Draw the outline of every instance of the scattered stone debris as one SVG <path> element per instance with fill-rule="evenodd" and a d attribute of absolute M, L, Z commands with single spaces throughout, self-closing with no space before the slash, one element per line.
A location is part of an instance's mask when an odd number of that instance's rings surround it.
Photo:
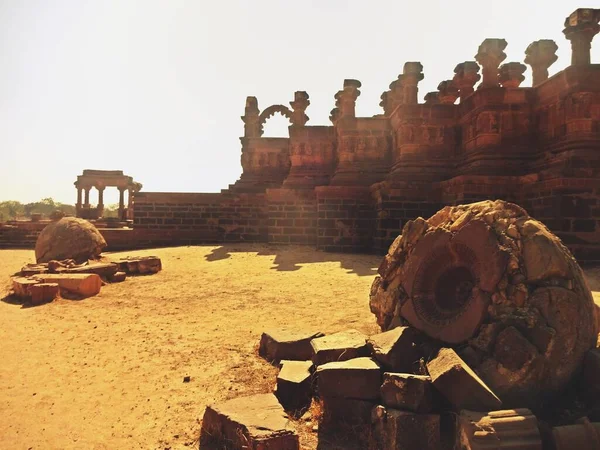
<path fill-rule="evenodd" d="M 392 408 L 407 410 L 412 412 L 427 413 L 434 409 L 433 388 L 430 376 L 425 376 L 400 373 L 384 373 L 383 382 L 381 386 L 381 396 L 383 404 Z"/>
<path fill-rule="evenodd" d="M 376 400 L 380 397 L 381 375 L 381 371 L 380 367 L 373 359 L 366 357 L 361 357 L 349 360 L 332 362 L 318 366 L 316 371 L 318 383 L 318 391 L 320 396 L 324 397 L 334 397 L 365 400 Z"/>
<path fill-rule="evenodd" d="M 537 419 L 529 409 L 517 409 L 515 410 L 504 410 L 485 412 L 462 411 L 459 416 L 459 439 L 460 448 L 466 450 L 481 450 L 493 448 L 512 450 L 542 450 L 542 442 Z M 581 445 L 580 449 L 589 448 Z"/>
<path fill-rule="evenodd" d="M 118 270 L 129 275 L 139 274 L 141 275 L 158 273 L 162 268 L 162 264 L 160 258 L 153 256 L 144 256 L 140 257 L 128 257 L 122 258 L 114 262 L 118 265 Z"/>
<path fill-rule="evenodd" d="M 311 344 L 311 340 L 325 335 L 317 331 L 310 331 L 306 332 L 289 329 L 268 330 L 262 334 L 259 346 L 259 355 L 271 362 L 285 360 L 303 361 L 310 360 L 313 354 L 313 350 Z"/>
<path fill-rule="evenodd" d="M 59 260 L 72 259 L 79 263 L 93 259 L 98 259 L 102 251 L 107 245 L 104 238 L 93 224 L 86 220 L 73 217 L 65 217 L 49 224 L 42 230 L 37 239 L 35 250 L 36 259 L 38 263 L 48 262 L 52 260 Z"/>
<path fill-rule="evenodd" d="M 67 292 L 83 298 L 90 297 L 98 294 L 102 285 L 102 281 L 97 274 L 39 274 L 28 277 L 16 277 L 12 279 L 13 290 L 16 296 L 25 299 L 32 297 L 32 287 L 39 284 L 56 284 L 59 288 L 61 292 Z M 47 292 L 51 292 L 53 288 L 49 288 Z M 40 288 L 33 288 L 35 290 Z"/>
<path fill-rule="evenodd" d="M 284 409 L 295 417 L 300 417 L 307 411 L 311 404 L 313 393 L 313 371 L 314 367 L 312 361 L 301 361 L 281 360 L 281 369 L 277 377 L 277 382 L 275 394 Z"/>
<path fill-rule="evenodd" d="M 408 327 L 397 327 L 393 329 L 377 335 L 371 336 L 367 341 L 370 350 L 376 360 L 383 365 L 385 369 L 394 372 L 410 372 L 414 363 L 420 359 L 420 353 L 417 347 L 420 339 L 419 333 L 415 329 Z"/>
<path fill-rule="evenodd" d="M 311 344 L 313 351 L 313 363 L 317 366 L 330 362 L 347 360 L 369 355 L 368 349 L 366 343 L 366 336 L 356 330 L 350 330 L 333 334 L 311 340 Z"/>
<path fill-rule="evenodd" d="M 127 274 L 124 272 L 117 272 L 108 277 L 108 281 L 115 283 L 122 282 L 126 280 Z"/>
<path fill-rule="evenodd" d="M 379 405 L 374 408 L 372 412 L 373 438 L 378 450 L 393 450 L 397 449 L 418 450 L 431 449 L 433 450 L 441 448 L 440 426 L 440 416 L 436 414 L 416 414 L 411 412 L 392 409 Z"/>
<path fill-rule="evenodd" d="M 217 405 L 208 406 L 203 416 L 200 440 L 200 449 L 205 450 L 220 448 L 248 449 L 299 450 L 299 439 L 291 423 L 277 399 L 273 394 L 260 394 L 252 396 L 236 398 Z"/>

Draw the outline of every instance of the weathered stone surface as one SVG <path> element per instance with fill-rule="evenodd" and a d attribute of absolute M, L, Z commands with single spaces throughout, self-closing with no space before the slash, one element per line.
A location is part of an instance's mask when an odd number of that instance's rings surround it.
<path fill-rule="evenodd" d="M 307 331 L 287 328 L 287 329 L 268 330 L 262 333 L 259 348 L 259 355 L 269 361 L 291 360 L 304 361 L 311 359 L 313 354 L 313 349 L 311 345 L 311 340 L 320 337 L 324 336 L 324 334 L 315 330 Z"/>
<path fill-rule="evenodd" d="M 380 390 L 383 405 L 387 407 L 421 413 L 427 413 L 433 410 L 433 395 L 431 378 L 428 376 L 423 376 L 400 373 L 391 373 L 385 372 L 383 378 L 383 383 Z"/>
<path fill-rule="evenodd" d="M 479 413 L 471 411 L 461 411 L 459 418 L 459 441 L 461 449 L 470 450 L 500 449 L 513 450 L 542 450 L 542 441 L 536 418 L 529 409 L 517 409 L 515 410 L 503 410 Z"/>
<path fill-rule="evenodd" d="M 284 411 L 274 395 L 270 394 L 261 394 L 231 400 L 215 405 L 207 406 L 202 423 L 200 448 L 208 450 L 228 445 L 228 448 L 258 450 L 262 449 L 285 450 L 299 450 L 299 440 Z"/>
<path fill-rule="evenodd" d="M 151 256 L 143 256 L 141 257 L 125 257 L 115 262 L 118 266 L 118 270 L 124 272 L 129 275 L 136 274 L 153 274 L 162 270 L 162 263 L 159 257 Z"/>
<path fill-rule="evenodd" d="M 78 262 L 83 262 L 92 259 L 97 259 L 107 244 L 103 237 L 98 231 L 95 226 L 85 220 L 72 217 L 65 217 L 46 226 L 39 235 L 36 244 L 35 252 L 37 263 L 43 263 L 52 260 L 59 260 L 72 259 Z"/>
<path fill-rule="evenodd" d="M 386 257 L 386 263 L 373 283 L 370 294 L 370 307 L 383 331 L 405 322 L 437 340 L 460 346 L 460 354 L 491 390 L 501 398 L 505 406 L 533 406 L 546 395 L 565 387 L 581 363 L 585 352 L 596 345 L 599 322 L 595 314 L 595 306 L 581 269 L 567 249 L 544 225 L 532 218 L 519 206 L 502 201 L 483 201 L 477 203 L 444 208 L 430 218 L 424 231 L 413 236 L 410 246 L 403 246 L 404 237 L 397 239 Z"/>
<path fill-rule="evenodd" d="M 439 450 L 441 447 L 440 432 L 440 416 L 436 414 L 417 414 L 410 412 L 397 410 L 380 406 L 376 406 L 372 412 L 372 422 L 373 426 L 372 445 L 379 450 L 394 450 L 398 449 L 407 450 L 422 450 L 426 449 Z"/>
<path fill-rule="evenodd" d="M 313 355 L 312 359 L 315 366 L 336 361 L 343 361 L 368 355 L 368 349 L 366 343 L 366 336 L 355 330 L 349 330 L 310 340 L 313 351 Z"/>
<path fill-rule="evenodd" d="M 373 401 L 348 398 L 328 397 L 323 396 L 322 401 L 323 412 L 322 421 L 323 425 L 327 426 L 344 425 L 354 425 L 369 424 L 371 419 L 371 409 L 377 404 Z"/>
<path fill-rule="evenodd" d="M 118 265 L 114 263 L 99 263 L 91 261 L 91 262 L 75 267 L 56 268 L 50 272 L 57 273 L 93 273 L 97 274 L 102 277 L 109 278 L 116 274 L 118 270 Z"/>
<path fill-rule="evenodd" d="M 319 394 L 326 397 L 352 398 L 366 400 L 375 400 L 380 397 L 381 375 L 381 371 L 379 366 L 373 359 L 365 357 L 362 357 L 344 361 L 327 363 L 319 366 L 316 373 L 317 377 Z"/>
<path fill-rule="evenodd" d="M 584 386 L 582 386 L 589 399 L 593 401 L 600 399 L 600 349 L 593 349 L 586 353 L 583 364 L 583 374 Z"/>
<path fill-rule="evenodd" d="M 419 334 L 415 329 L 408 327 L 397 327 L 389 331 L 374 335 L 367 339 L 367 344 L 373 357 L 387 370 L 395 372 L 410 372 L 415 362 L 419 361 L 420 355 L 417 345 L 420 343 Z"/>
<path fill-rule="evenodd" d="M 439 351 L 438 355 L 427 364 L 427 368 L 430 374 L 433 385 L 454 405 L 456 409 L 468 409 L 478 411 L 494 410 L 499 408 L 502 404 L 501 400 L 496 396 L 474 372 L 464 362 L 452 349 L 444 348 Z"/>
<path fill-rule="evenodd" d="M 127 274 L 124 272 L 117 272 L 112 275 L 108 277 L 108 279 L 109 281 L 114 283 L 118 282 L 122 282 L 126 280 Z"/>
<path fill-rule="evenodd" d="M 27 298 L 31 297 L 31 292 L 30 290 L 31 286 L 35 285 L 40 283 L 40 280 L 30 278 L 22 277 L 16 277 L 12 279 L 12 284 L 13 290 L 16 296 L 22 298 Z"/>
<path fill-rule="evenodd" d="M 53 301 L 59 294 L 59 285 L 56 283 L 39 283 L 29 287 L 29 291 L 31 295 L 31 302 L 33 305 L 37 305 Z"/>
<path fill-rule="evenodd" d="M 281 360 L 281 369 L 277 377 L 277 382 L 275 394 L 286 411 L 293 413 L 296 417 L 302 415 L 310 406 L 312 398 L 313 388 L 313 378 L 312 373 L 313 365 L 312 361 L 295 361 Z"/>
<path fill-rule="evenodd" d="M 73 294 L 83 297 L 89 297 L 99 294 L 102 284 L 101 278 L 96 274 L 41 274 L 32 276 L 31 278 L 40 282 L 47 283 L 57 283 L 62 291 L 66 291 Z"/>

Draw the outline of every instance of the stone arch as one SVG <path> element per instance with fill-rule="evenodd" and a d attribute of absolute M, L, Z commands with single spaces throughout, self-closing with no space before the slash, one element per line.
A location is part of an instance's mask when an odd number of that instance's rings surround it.
<path fill-rule="evenodd" d="M 267 108 L 263 110 L 259 117 L 259 122 L 260 136 L 262 136 L 264 131 L 264 125 L 268 119 L 274 115 L 274 114 L 279 113 L 283 116 L 287 118 L 291 124 L 292 113 L 290 109 L 283 105 L 272 105 Z"/>

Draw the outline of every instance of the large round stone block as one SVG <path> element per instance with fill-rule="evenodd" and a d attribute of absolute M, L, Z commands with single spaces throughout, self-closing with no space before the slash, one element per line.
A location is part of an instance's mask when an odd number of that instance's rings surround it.
<path fill-rule="evenodd" d="M 107 244 L 105 240 L 94 225 L 87 221 L 82 219 L 71 217 L 66 217 L 51 223 L 42 230 L 37 240 L 35 250 L 36 259 L 38 263 L 44 263 L 53 260 L 57 260 L 72 259 L 79 263 L 92 259 L 97 259 Z"/>
<path fill-rule="evenodd" d="M 502 201 L 486 201 L 472 204 L 444 208 L 427 220 L 419 218 L 406 224 L 401 235 L 394 241 L 379 268 L 379 274 L 371 288 L 370 307 L 383 331 L 399 325 L 409 324 L 446 346 L 455 347 L 479 375 L 507 405 L 527 405 L 565 386 L 579 367 L 586 351 L 596 346 L 598 330 L 594 320 L 594 302 L 581 269 L 566 247 L 541 223 L 532 218 L 519 206 Z"/>

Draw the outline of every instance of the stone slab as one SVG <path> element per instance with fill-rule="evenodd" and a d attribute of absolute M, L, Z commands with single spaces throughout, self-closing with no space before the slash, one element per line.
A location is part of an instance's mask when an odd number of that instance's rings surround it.
<path fill-rule="evenodd" d="M 45 303 L 51 302 L 58 297 L 59 293 L 59 285 L 56 283 L 39 283 L 34 285 L 30 286 L 29 290 L 31 294 L 31 303 L 34 305 L 39 305 Z"/>
<path fill-rule="evenodd" d="M 274 394 L 260 394 L 251 396 L 237 398 L 215 405 L 207 406 L 202 423 L 200 442 L 200 450 L 206 450 L 223 447 L 235 449 L 262 450 L 299 450 L 299 439 L 290 421 Z"/>
<path fill-rule="evenodd" d="M 517 409 L 513 410 L 502 410 L 487 412 L 477 412 L 462 410 L 458 418 L 458 439 L 461 449 L 472 450 L 500 449 L 505 450 L 542 450 L 542 440 L 538 426 L 538 421 L 529 409 Z"/>
<path fill-rule="evenodd" d="M 17 297 L 23 298 L 27 298 L 31 297 L 30 287 L 40 283 L 40 281 L 35 279 L 24 277 L 13 277 L 12 280 L 12 285 L 14 292 Z"/>
<path fill-rule="evenodd" d="M 41 274 L 30 277 L 33 279 L 46 283 L 57 283 L 62 291 L 63 290 L 82 297 L 90 297 L 98 294 L 102 285 L 101 278 L 96 274 Z"/>
<path fill-rule="evenodd" d="M 313 376 L 312 372 L 313 366 L 312 361 L 295 361 L 283 360 L 281 363 L 281 369 L 277 377 L 277 382 L 275 394 L 279 401 L 286 411 L 291 413 L 295 416 L 301 416 L 311 405 L 313 390 Z"/>
<path fill-rule="evenodd" d="M 135 274 L 153 274 L 162 270 L 162 263 L 159 257 L 152 256 L 148 256 L 146 257 L 126 257 L 114 262 L 118 265 L 118 270 L 127 273 L 128 275 Z"/>
<path fill-rule="evenodd" d="M 410 327 L 397 327 L 393 329 L 373 336 L 367 339 L 367 344 L 373 357 L 387 370 L 391 372 L 411 372 L 412 367 L 420 359 L 420 353 L 418 349 L 419 339 L 419 335 L 418 331 Z"/>
<path fill-rule="evenodd" d="M 305 361 L 312 358 L 313 350 L 311 344 L 311 340 L 316 338 L 323 337 L 323 333 L 313 330 L 297 330 L 286 328 L 264 331 L 259 345 L 259 355 L 269 361 L 294 360 L 301 361 Z"/>
<path fill-rule="evenodd" d="M 372 438 L 375 449 L 382 450 L 394 450 L 398 449 L 407 450 L 441 450 L 440 420 L 440 416 L 436 414 L 416 414 L 412 412 L 396 410 L 379 405 L 372 409 L 372 415 L 373 433 Z"/>
<path fill-rule="evenodd" d="M 383 378 L 383 383 L 381 387 L 381 396 L 383 405 L 390 408 L 412 411 L 412 412 L 425 413 L 432 411 L 434 403 L 433 398 L 433 388 L 430 376 L 422 376 L 400 373 L 391 373 L 385 372 Z"/>
<path fill-rule="evenodd" d="M 113 283 L 122 282 L 126 280 L 127 275 L 125 272 L 121 272 L 119 271 L 108 277 L 108 281 L 112 282 Z"/>
<path fill-rule="evenodd" d="M 361 357 L 345 361 L 333 362 L 324 364 L 318 367 L 316 372 L 317 376 L 319 394 L 326 397 L 351 398 L 365 400 L 376 400 L 380 398 L 381 372 L 379 365 L 373 359 L 366 357 Z"/>
<path fill-rule="evenodd" d="M 312 362 L 317 366 L 327 363 L 337 361 L 343 361 L 364 356 L 368 356 L 369 352 L 366 343 L 366 336 L 355 330 L 348 330 L 322 337 L 313 339 L 311 342 L 313 353 Z"/>
<path fill-rule="evenodd" d="M 447 348 L 443 348 L 438 352 L 437 356 L 427 363 L 427 368 L 431 377 L 432 382 L 436 389 L 442 393 L 453 405 L 457 410 L 467 409 L 477 411 L 485 411 L 496 410 L 501 407 L 502 402 L 462 359 L 458 356 L 454 350 Z"/>

